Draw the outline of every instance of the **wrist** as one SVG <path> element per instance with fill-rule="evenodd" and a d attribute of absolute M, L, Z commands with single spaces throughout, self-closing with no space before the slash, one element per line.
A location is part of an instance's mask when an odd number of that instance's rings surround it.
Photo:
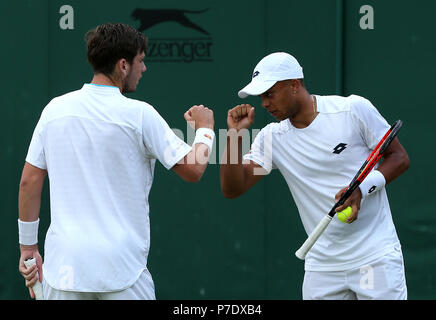
<path fill-rule="evenodd" d="M 227 135 L 240 135 L 242 131 L 243 133 L 247 128 L 230 127 L 229 127 L 228 126 Z"/>
<path fill-rule="evenodd" d="M 19 219 L 18 220 L 19 241 L 20 245 L 28 247 L 31 247 L 37 245 L 38 241 L 38 237 L 39 217 L 36 221 L 28 222 L 23 221 Z"/>
<path fill-rule="evenodd" d="M 202 128 L 211 129 L 209 130 L 214 130 L 214 124 L 206 124 L 208 123 L 203 124 L 199 123 L 201 124 L 198 124 L 198 126 L 196 126 L 195 130 L 197 130 Z"/>
<path fill-rule="evenodd" d="M 215 136 L 213 129 L 206 127 L 201 127 L 196 130 L 196 134 L 194 140 L 193 145 L 200 143 L 202 143 L 206 145 L 207 146 L 209 150 L 209 155 L 212 150 L 213 144 L 213 143 Z"/>
<path fill-rule="evenodd" d="M 386 180 L 384 176 L 381 172 L 377 170 L 372 170 L 362 182 L 359 186 L 362 195 L 362 199 L 363 199 L 372 194 L 383 188 L 386 184 Z"/>
<path fill-rule="evenodd" d="M 39 252 L 38 246 L 37 244 L 33 245 L 24 245 L 20 244 L 19 246 L 20 250 L 20 254 L 25 257 L 33 257 L 35 253 L 35 252 Z"/>
<path fill-rule="evenodd" d="M 227 131 L 227 136 L 233 136 L 238 134 L 238 130 L 237 128 L 233 128 L 229 127 Z"/>
<path fill-rule="evenodd" d="M 19 247 L 20 245 L 20 250 L 23 251 L 37 251 L 38 249 L 38 244 L 30 245 L 26 245 L 20 244 Z"/>

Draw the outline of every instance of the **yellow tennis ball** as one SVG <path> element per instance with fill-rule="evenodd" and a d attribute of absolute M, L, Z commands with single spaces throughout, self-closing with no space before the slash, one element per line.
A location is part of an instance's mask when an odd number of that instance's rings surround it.
<path fill-rule="evenodd" d="M 342 211 L 337 213 L 337 217 L 341 222 L 346 223 L 347 223 L 347 219 L 352 213 L 352 208 L 353 207 L 349 206 L 347 208 Z"/>

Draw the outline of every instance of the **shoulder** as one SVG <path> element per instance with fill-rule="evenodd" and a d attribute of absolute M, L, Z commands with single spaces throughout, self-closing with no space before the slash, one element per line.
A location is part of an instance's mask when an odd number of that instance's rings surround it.
<path fill-rule="evenodd" d="M 59 96 L 52 98 L 49 102 L 44 108 L 41 114 L 41 119 L 47 120 L 52 117 L 56 117 L 59 113 L 63 113 L 67 106 L 74 106 L 75 102 L 79 101 L 80 97 L 80 89 L 75 91 L 69 92 Z"/>
<path fill-rule="evenodd" d="M 279 122 L 272 122 L 266 125 L 260 132 L 273 134 L 274 135 L 280 135 L 285 133 L 289 131 L 290 128 L 289 123 L 289 119 L 286 119 Z"/>
<path fill-rule="evenodd" d="M 318 111 L 322 113 L 334 113 L 349 112 L 351 107 L 351 95 L 350 97 L 346 97 L 334 95 L 324 96 L 316 95 Z"/>
<path fill-rule="evenodd" d="M 76 90 L 61 95 L 53 98 L 52 99 L 47 106 L 48 107 L 52 107 L 71 101 L 76 100 L 81 97 L 81 90 Z"/>
<path fill-rule="evenodd" d="M 123 96 L 126 102 L 125 104 L 127 108 L 128 108 L 139 111 L 145 119 L 150 118 L 160 117 L 160 116 L 159 112 L 155 109 L 155 107 L 148 103 L 144 101 L 128 98 Z"/>
<path fill-rule="evenodd" d="M 374 107 L 370 100 L 368 100 L 368 99 L 358 95 L 351 95 L 348 97 L 352 109 L 361 108 L 365 109 L 366 108 L 372 108 Z"/>
<path fill-rule="evenodd" d="M 350 110 L 352 115 L 360 119 L 364 118 L 371 117 L 374 115 L 379 115 L 379 111 L 377 109 L 370 100 L 367 99 L 363 97 L 356 95 L 352 95 L 349 97 L 350 103 Z"/>
<path fill-rule="evenodd" d="M 155 107 L 148 103 L 144 101 L 127 98 L 125 98 L 127 102 L 125 105 L 128 113 L 134 114 L 138 116 L 142 130 L 153 130 L 164 129 L 167 131 L 169 130 L 169 126 L 166 120 L 162 116 L 156 109 Z"/>
<path fill-rule="evenodd" d="M 326 96 L 315 96 L 318 100 L 319 111 L 325 113 L 336 113 L 345 112 L 358 113 L 365 112 L 369 111 L 374 108 L 371 102 L 367 99 L 361 96 L 352 94 L 352 95 L 346 97 L 334 95 Z"/>
<path fill-rule="evenodd" d="M 77 90 L 71 91 L 53 98 L 51 100 L 47 105 L 44 110 L 45 111 L 47 112 L 55 110 L 60 110 L 58 109 L 64 107 L 71 105 L 76 105 L 77 102 L 82 102 L 84 98 L 85 93 L 83 89 L 79 89 Z"/>

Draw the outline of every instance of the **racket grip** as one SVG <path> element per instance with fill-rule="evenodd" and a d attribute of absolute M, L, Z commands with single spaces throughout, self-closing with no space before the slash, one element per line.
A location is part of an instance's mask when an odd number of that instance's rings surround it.
<path fill-rule="evenodd" d="M 35 295 L 35 299 L 38 300 L 43 300 L 43 294 L 42 285 L 40 281 L 39 282 L 39 278 L 32 288 Z M 36 260 L 35 258 L 31 258 L 24 261 L 26 268 L 28 268 L 36 264 Z M 39 277 L 38 272 L 36 274 L 37 277 Z"/>
<path fill-rule="evenodd" d="M 296 257 L 302 260 L 304 260 L 308 252 L 312 247 L 323 232 L 329 224 L 331 222 L 332 218 L 330 215 L 326 215 L 318 224 L 316 227 L 311 233 L 303 244 L 295 253 Z"/>

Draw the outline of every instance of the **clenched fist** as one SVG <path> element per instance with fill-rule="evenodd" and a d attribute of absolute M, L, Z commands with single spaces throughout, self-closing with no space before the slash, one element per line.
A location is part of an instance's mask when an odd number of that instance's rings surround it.
<path fill-rule="evenodd" d="M 241 104 L 228 111 L 227 122 L 229 129 L 235 129 L 238 131 L 242 129 L 247 129 L 251 126 L 254 121 L 254 107 L 248 104 Z"/>
<path fill-rule="evenodd" d="M 205 128 L 214 129 L 214 116 L 212 110 L 202 105 L 195 105 L 188 110 L 184 115 L 185 120 L 196 130 L 199 128 Z"/>

